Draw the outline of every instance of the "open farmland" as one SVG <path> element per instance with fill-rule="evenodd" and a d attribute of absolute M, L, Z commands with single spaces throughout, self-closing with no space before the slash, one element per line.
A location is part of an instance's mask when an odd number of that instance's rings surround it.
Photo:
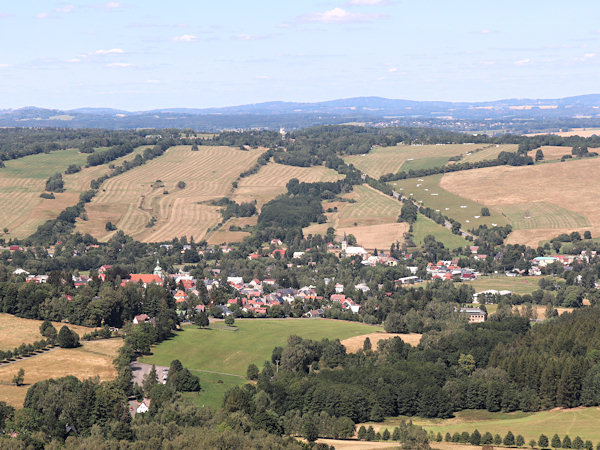
<path fill-rule="evenodd" d="M 301 182 L 313 183 L 314 182 L 325 182 L 336 181 L 344 177 L 333 170 L 323 166 L 303 167 L 285 165 L 274 163 L 270 163 L 260 168 L 258 172 L 240 180 L 237 188 L 232 196 L 232 200 L 239 203 L 244 202 L 250 202 L 256 200 L 259 207 L 286 191 L 285 187 L 291 178 L 296 178 Z"/>
<path fill-rule="evenodd" d="M 116 377 L 116 371 L 112 363 L 113 359 L 117 356 L 117 351 L 124 341 L 120 339 L 108 339 L 110 340 L 83 341 L 81 347 L 73 349 L 56 348 L 38 355 L 0 366 L 0 398 L 15 407 L 22 407 L 27 391 L 32 384 L 39 381 L 73 375 L 82 380 L 97 376 L 103 381 L 112 379 Z M 25 370 L 24 385 L 17 387 L 11 384 L 12 378 L 21 368 Z"/>
<path fill-rule="evenodd" d="M 597 201 L 600 188 L 597 182 L 600 172 L 600 158 L 591 158 L 560 163 L 515 167 L 503 166 L 446 174 L 442 179 L 440 184 L 445 190 L 488 206 L 493 209 L 505 212 L 508 218 L 515 221 L 516 225 L 528 228 L 516 229 L 509 237 L 508 242 L 525 244 L 535 247 L 541 242 L 564 232 L 591 230 L 593 235 L 600 233 L 600 206 Z M 533 221 L 533 226 L 526 225 Z"/>
<path fill-rule="evenodd" d="M 333 339 L 343 339 L 382 330 L 382 327 L 358 323 L 324 319 L 244 319 L 236 320 L 237 332 L 218 327 L 203 329 L 193 326 L 184 326 L 182 331 L 178 332 L 175 337 L 153 347 L 153 355 L 142 359 L 142 362 L 168 366 L 173 359 L 178 358 L 184 366 L 201 377 L 202 392 L 194 396 L 196 403 L 219 407 L 222 401 L 223 384 L 234 385 L 246 382 L 245 377 L 248 365 L 253 363 L 261 368 L 266 360 L 270 360 L 273 347 L 286 345 L 288 336 L 295 335 L 308 339 L 320 340 L 324 338 Z M 222 385 L 218 380 L 225 381 Z"/>
<path fill-rule="evenodd" d="M 463 247 L 471 244 L 460 236 L 454 234 L 447 228 L 420 214 L 419 213 L 417 220 L 413 225 L 413 242 L 418 245 L 423 245 L 424 239 L 427 235 L 432 235 L 437 241 L 442 243 L 446 248 L 453 249 Z"/>
<path fill-rule="evenodd" d="M 489 432 L 504 437 L 509 430 L 516 436 L 521 433 L 527 443 L 532 439 L 538 440 L 540 434 L 544 434 L 550 439 L 556 432 L 562 439 L 567 433 L 571 439 L 578 435 L 584 440 L 591 440 L 595 444 L 600 442 L 600 429 L 597 425 L 600 420 L 600 407 L 581 407 L 570 409 L 557 409 L 532 413 L 518 412 L 509 413 L 497 412 L 490 412 L 483 410 L 468 410 L 456 412 L 454 418 L 447 419 L 397 418 L 391 418 L 382 423 L 371 423 L 376 431 L 386 428 L 393 429 L 402 419 L 407 420 L 412 419 L 413 423 L 422 426 L 428 431 L 441 432 L 443 436 L 447 432 L 451 433 L 467 431 L 471 433 L 476 429 L 482 434 Z M 438 443 L 433 443 L 433 447 L 437 447 Z"/>
<path fill-rule="evenodd" d="M 358 336 L 345 339 L 341 342 L 346 348 L 347 352 L 354 353 L 363 348 L 364 342 L 369 337 L 373 350 L 377 350 L 379 341 L 384 340 L 391 339 L 395 337 L 399 337 L 406 343 L 413 346 L 417 346 L 420 342 L 422 335 L 418 333 L 410 333 L 402 334 L 392 333 L 377 332 Z"/>
<path fill-rule="evenodd" d="M 57 209 L 57 203 L 75 204 L 78 200 L 79 192 L 69 192 L 68 187 L 65 193 L 56 194 L 56 200 L 43 199 L 38 196 L 44 191 L 46 179 L 55 173 L 62 172 L 71 164 L 84 164 L 87 156 L 78 152 L 77 148 L 68 150 L 58 151 L 27 156 L 19 159 L 11 160 L 5 162 L 6 167 L 0 169 L 0 223 L 9 229 L 10 237 L 24 238 L 33 233 L 39 224 L 56 216 L 61 209 Z"/>
<path fill-rule="evenodd" d="M 483 276 L 467 283 L 474 288 L 477 293 L 486 290 L 508 290 L 518 295 L 530 294 L 534 291 L 539 289 L 539 285 L 540 277 L 527 276 L 519 277 L 493 276 Z M 551 279 L 551 277 L 546 277 Z"/>
<path fill-rule="evenodd" d="M 471 162 L 486 159 L 495 159 L 499 151 L 515 151 L 517 146 L 511 145 L 491 146 L 487 144 L 442 144 L 440 145 L 400 145 L 389 147 L 375 147 L 368 154 L 347 156 L 343 158 L 347 164 L 353 164 L 356 168 L 373 177 L 378 178 L 382 175 L 390 173 L 395 173 L 401 170 L 431 168 L 445 165 L 451 157 L 460 156 L 466 159 L 460 160 Z M 482 159 L 476 159 L 480 152 Z"/>
<path fill-rule="evenodd" d="M 208 229 L 220 222 L 219 208 L 208 204 L 208 202 L 231 194 L 232 182 L 236 180 L 241 172 L 251 167 L 261 154 L 260 150 L 246 151 L 225 147 L 212 147 L 204 146 L 197 152 L 191 151 L 191 146 L 178 146 L 169 149 L 161 156 L 145 164 L 106 181 L 93 201 L 86 206 L 88 221 L 80 221 L 77 230 L 87 232 L 102 240 L 107 240 L 113 233 L 105 231 L 105 223 L 110 221 L 126 233 L 138 240 L 149 242 L 166 240 L 185 235 L 199 240 L 205 237 Z M 176 186 L 181 180 L 187 185 L 182 189 Z M 156 220 L 152 227 L 146 226 L 154 216 Z"/>
<path fill-rule="evenodd" d="M 19 346 L 24 343 L 29 344 L 44 338 L 39 332 L 39 328 L 42 323 L 41 320 L 26 319 L 17 317 L 6 313 L 0 313 L 0 350 L 11 350 Z M 63 323 L 53 322 L 54 327 L 59 331 L 61 327 L 66 325 L 81 336 L 94 330 L 94 328 L 91 328 Z"/>
<path fill-rule="evenodd" d="M 357 239 L 358 244 L 366 248 L 388 248 L 392 243 L 404 241 L 403 235 L 408 229 L 407 224 L 396 222 L 401 210 L 402 203 L 366 185 L 354 186 L 353 191 L 342 197 L 353 202 L 331 202 L 323 204 L 325 210 L 337 208 L 337 211 L 327 213 L 328 222 L 324 224 L 314 224 L 304 229 L 305 234 L 325 234 L 328 227 L 332 227 L 336 230 L 336 234 L 341 237 L 345 233 L 354 235 Z"/>
<path fill-rule="evenodd" d="M 38 197 L 45 189 L 45 183 L 47 178 L 55 173 L 62 172 L 71 164 L 84 165 L 88 155 L 80 153 L 76 148 L 44 154 L 31 155 L 19 159 L 6 161 L 6 167 L 0 170 L 0 222 L 9 229 L 9 237 L 25 238 L 35 232 L 38 226 L 47 220 L 55 218 L 65 208 L 76 204 L 79 200 L 79 195 L 90 188 L 90 181 L 101 176 L 110 171 L 108 164 L 85 168 L 75 174 L 63 175 L 65 192 L 61 193 L 55 193 L 55 199 L 45 199 Z M 148 146 L 141 146 L 130 154 L 111 162 L 115 165 L 120 165 L 123 161 L 131 159 L 138 153 L 143 151 Z"/>
<path fill-rule="evenodd" d="M 540 148 L 528 151 L 528 156 L 531 156 L 535 161 L 535 155 L 538 150 L 542 150 L 544 157 L 543 161 L 548 161 L 559 160 L 565 155 L 571 155 L 572 147 L 560 146 L 541 146 Z"/>
<path fill-rule="evenodd" d="M 509 222 L 501 213 L 490 208 L 491 215 L 487 217 L 481 216 L 481 208 L 488 205 L 480 201 L 474 201 L 465 195 L 465 186 L 461 189 L 448 189 L 440 183 L 445 175 L 440 174 L 419 178 L 413 178 L 388 183 L 399 193 L 416 201 L 421 202 L 423 206 L 428 207 L 456 220 L 461 223 L 463 229 L 467 230 L 472 228 L 476 228 L 480 225 L 504 225 Z M 459 173 L 469 173 L 474 171 L 470 170 Z"/>
<path fill-rule="evenodd" d="M 503 144 L 501 145 L 491 145 L 487 146 L 481 150 L 473 152 L 469 155 L 467 155 L 460 160 L 461 163 L 466 162 L 472 163 L 496 159 L 501 152 L 505 152 L 516 153 L 519 145 L 513 144 Z"/>

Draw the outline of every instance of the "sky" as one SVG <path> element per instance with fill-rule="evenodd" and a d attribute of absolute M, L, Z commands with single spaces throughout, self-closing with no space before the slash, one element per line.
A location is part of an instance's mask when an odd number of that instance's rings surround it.
<path fill-rule="evenodd" d="M 220 0 L 166 0 L 80 1 L 0 0 L 0 109 L 34 106 L 62 109 L 85 107 L 110 107 L 134 111 L 170 107 L 217 107 L 279 100 L 308 102 L 363 96 L 418 100 L 481 101 L 508 98 L 556 98 L 600 92 L 600 2 L 596 0 L 475 0 Z"/>

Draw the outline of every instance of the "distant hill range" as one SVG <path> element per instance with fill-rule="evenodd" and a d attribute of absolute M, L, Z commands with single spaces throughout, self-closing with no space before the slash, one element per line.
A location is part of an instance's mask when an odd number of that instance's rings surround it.
<path fill-rule="evenodd" d="M 397 100 L 378 97 L 360 97 L 311 103 L 285 102 L 278 101 L 227 107 L 197 109 L 193 108 L 168 108 L 135 112 L 106 108 L 80 108 L 66 111 L 33 107 L 0 110 L 0 126 L 38 127 L 147 128 L 191 128 L 205 130 L 264 128 L 297 128 L 314 125 L 358 122 L 376 125 L 394 124 L 406 125 L 441 126 L 452 128 L 466 128 L 460 121 L 470 121 L 475 129 L 489 128 L 491 123 L 498 122 L 503 124 L 533 122 L 539 123 L 562 122 L 571 126 L 600 124 L 600 93 L 557 99 L 510 99 L 485 102 L 452 102 Z"/>

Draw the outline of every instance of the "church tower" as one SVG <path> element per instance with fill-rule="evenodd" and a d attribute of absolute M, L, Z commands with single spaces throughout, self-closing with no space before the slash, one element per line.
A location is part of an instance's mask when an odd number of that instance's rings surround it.
<path fill-rule="evenodd" d="M 163 272 L 161 267 L 160 267 L 158 259 L 157 258 L 156 266 L 153 273 L 154 275 L 158 275 L 161 279 L 164 278 Z"/>

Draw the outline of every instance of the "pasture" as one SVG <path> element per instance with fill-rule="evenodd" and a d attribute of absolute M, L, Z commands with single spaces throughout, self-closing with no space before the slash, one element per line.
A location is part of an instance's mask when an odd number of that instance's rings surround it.
<path fill-rule="evenodd" d="M 178 359 L 195 374 L 201 376 L 202 391 L 195 400 L 197 404 L 220 405 L 225 388 L 224 384 L 234 385 L 244 383 L 247 366 L 252 363 L 262 368 L 264 361 L 270 360 L 273 347 L 286 345 L 288 336 L 295 335 L 305 338 L 319 340 L 324 338 L 333 339 L 345 339 L 353 336 L 371 333 L 382 329 L 381 327 L 359 323 L 322 319 L 237 319 L 236 323 L 238 331 L 230 331 L 217 326 L 207 329 L 200 329 L 195 326 L 186 326 L 172 338 L 154 347 L 152 356 L 143 357 L 142 362 L 168 366 L 173 359 Z M 216 381 L 223 380 L 222 384 Z"/>
<path fill-rule="evenodd" d="M 600 206 L 596 200 L 600 190 L 596 181 L 600 175 L 600 158 L 590 158 L 559 163 L 517 167 L 501 166 L 446 174 L 439 183 L 442 188 L 456 195 L 460 195 L 472 201 L 490 206 L 490 210 L 506 211 L 508 215 L 523 212 L 521 227 L 525 222 L 538 221 L 539 228 L 516 229 L 508 238 L 508 243 L 526 244 L 535 247 L 542 241 L 548 240 L 562 233 L 590 230 L 596 236 L 600 230 Z M 529 218 L 525 219 L 525 212 L 529 212 Z"/>
<path fill-rule="evenodd" d="M 240 180 L 237 188 L 232 195 L 232 199 L 238 203 L 245 202 L 250 202 L 256 200 L 259 207 L 286 191 L 285 187 L 289 180 L 296 177 L 300 182 L 324 182 L 335 181 L 344 178 L 332 169 L 327 168 L 323 166 L 305 167 L 290 166 L 274 163 L 269 163 L 260 168 L 258 172 Z"/>
<path fill-rule="evenodd" d="M 495 159 L 499 151 L 516 151 L 516 145 L 506 145 L 490 148 L 488 144 L 451 144 L 429 145 L 405 145 L 401 144 L 390 147 L 375 147 L 368 154 L 343 157 L 346 163 L 353 164 L 356 168 L 369 175 L 376 178 L 389 173 L 395 173 L 401 170 L 419 169 L 437 167 L 445 165 L 451 157 L 462 156 L 461 161 L 471 162 L 486 159 Z"/>
<path fill-rule="evenodd" d="M 530 150 L 527 155 L 530 156 L 535 160 L 535 156 L 538 150 L 542 150 L 544 157 L 542 161 L 557 161 L 561 159 L 565 155 L 571 155 L 572 147 L 562 146 L 542 146 L 537 149 Z"/>
<path fill-rule="evenodd" d="M 487 290 L 507 290 L 520 295 L 530 294 L 534 291 L 539 289 L 539 282 L 542 277 L 527 276 L 519 277 L 495 276 L 483 276 L 467 283 L 474 288 L 476 293 Z"/>
<path fill-rule="evenodd" d="M 0 350 L 11 350 L 23 344 L 30 344 L 43 338 L 38 329 L 43 321 L 37 320 L 20 318 L 6 313 L 0 313 Z M 66 325 L 72 330 L 76 332 L 81 336 L 94 330 L 94 328 L 91 328 L 63 323 L 53 322 L 54 327 L 59 331 L 62 326 Z"/>
<path fill-rule="evenodd" d="M 117 356 L 117 351 L 123 341 L 119 339 L 108 339 L 110 340 L 82 341 L 82 346 L 74 349 L 55 348 L 49 351 L 5 365 L 0 366 L 0 399 L 15 407 L 22 407 L 27 391 L 31 385 L 39 381 L 73 375 L 82 380 L 97 376 L 103 381 L 112 379 L 116 377 L 116 371 L 112 363 L 113 359 Z M 25 370 L 24 385 L 18 387 L 11 384 L 13 377 L 21 368 Z"/>
<path fill-rule="evenodd" d="M 463 247 L 471 244 L 460 236 L 454 234 L 447 228 L 420 214 L 419 213 L 417 220 L 413 225 L 413 241 L 419 246 L 423 245 L 424 239 L 427 235 L 432 235 L 435 239 L 443 244 L 447 249 L 453 249 Z"/>
<path fill-rule="evenodd" d="M 232 182 L 236 180 L 241 172 L 251 167 L 262 153 L 261 150 L 244 151 L 226 147 L 214 147 L 202 146 L 200 151 L 191 151 L 191 146 L 177 146 L 169 149 L 161 156 L 105 182 L 97 196 L 87 205 L 88 221 L 79 221 L 77 229 L 82 232 L 87 232 L 102 240 L 108 240 L 113 233 L 105 231 L 105 223 L 110 221 L 135 239 L 145 242 L 161 241 L 184 235 L 200 240 L 205 237 L 208 229 L 216 225 L 220 220 L 219 207 L 209 205 L 208 201 L 231 195 L 232 191 Z M 177 186 L 179 181 L 186 183 L 184 189 Z M 154 216 L 156 220 L 153 226 L 147 226 Z"/>
<path fill-rule="evenodd" d="M 480 201 L 474 201 L 468 198 L 465 191 L 466 187 L 449 189 L 442 183 L 448 175 L 439 174 L 420 178 L 413 178 L 388 183 L 399 193 L 420 203 L 424 206 L 428 207 L 456 220 L 461 223 L 463 229 L 468 230 L 483 225 L 493 226 L 494 224 L 502 226 L 508 223 L 507 219 L 498 211 L 490 208 L 490 216 L 481 216 L 481 210 L 486 204 Z M 470 170 L 458 173 L 469 173 L 474 171 Z"/>
<path fill-rule="evenodd" d="M 457 412 L 454 418 L 446 419 L 434 419 L 410 418 L 415 424 L 422 426 L 428 431 L 441 432 L 443 436 L 447 431 L 451 434 L 465 431 L 472 433 L 476 428 L 482 434 L 489 432 L 504 437 L 509 430 L 516 436 L 520 434 L 524 437 L 526 443 L 533 439 L 537 440 L 542 432 L 550 439 L 556 432 L 561 439 L 568 433 L 572 441 L 578 434 L 583 440 L 591 440 L 595 444 L 600 442 L 600 429 L 597 425 L 600 420 L 600 407 L 581 407 L 572 409 L 556 409 L 532 413 L 517 412 L 509 413 L 494 413 L 483 410 L 468 410 Z M 382 423 L 373 423 L 375 430 L 392 429 L 403 419 L 408 420 L 408 417 L 401 418 L 391 418 Z M 432 444 L 436 447 L 437 443 Z"/>

